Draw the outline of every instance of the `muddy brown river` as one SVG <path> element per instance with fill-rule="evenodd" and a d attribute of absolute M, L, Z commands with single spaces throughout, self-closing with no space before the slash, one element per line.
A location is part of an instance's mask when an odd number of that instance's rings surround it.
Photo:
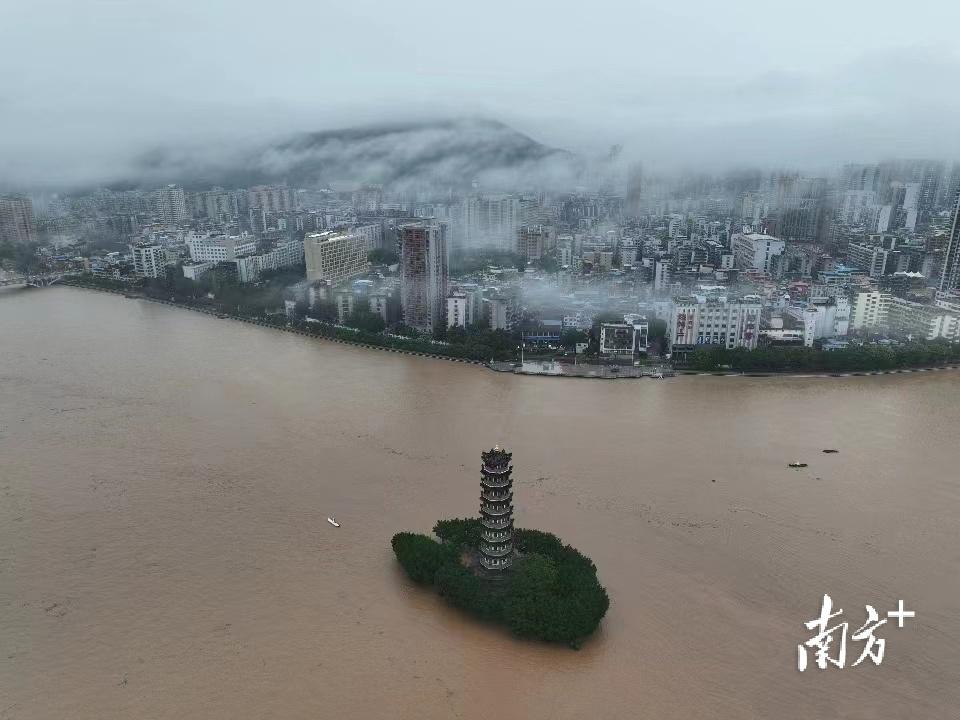
<path fill-rule="evenodd" d="M 791 720 L 833 718 L 957 718 L 960 690 L 960 371 L 843 379 L 702 377 L 608 381 L 511 376 L 461 364 L 356 349 L 122 297 L 71 288 L 0 291 L 0 719 L 475 718 L 695 718 Z M 514 453 L 516 523 L 556 533 L 595 559 L 612 604 L 600 630 L 580 651 L 523 641 L 466 617 L 405 578 L 392 556 L 388 540 L 400 529 L 428 531 L 437 518 L 474 515 L 479 507 L 479 453 L 499 442 Z M 829 593 L 856 631 L 869 603 L 885 615 L 901 598 L 917 617 L 877 629 L 886 642 L 884 661 L 851 667 L 864 645 L 849 640 L 846 668 L 797 670 L 797 645 L 813 635 L 802 623 L 819 615 L 822 594 Z"/>

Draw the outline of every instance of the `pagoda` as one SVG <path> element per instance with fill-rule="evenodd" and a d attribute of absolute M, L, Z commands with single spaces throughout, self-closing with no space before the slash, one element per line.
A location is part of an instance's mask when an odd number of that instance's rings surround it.
<path fill-rule="evenodd" d="M 479 561 L 482 567 L 489 571 L 501 572 L 512 566 L 513 552 L 513 518 L 511 464 L 512 454 L 498 447 L 482 453 L 481 502 L 480 512 L 482 529 L 479 547 L 480 553 Z"/>

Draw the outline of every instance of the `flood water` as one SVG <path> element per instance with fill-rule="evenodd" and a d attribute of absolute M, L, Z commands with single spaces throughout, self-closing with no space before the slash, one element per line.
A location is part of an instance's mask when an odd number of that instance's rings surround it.
<path fill-rule="evenodd" d="M 841 379 L 700 377 L 610 381 L 520 377 L 453 363 L 351 348 L 141 301 L 72 288 L 0 291 L 0 719 L 465 718 L 949 718 L 960 702 L 960 372 Z M 601 629 L 580 651 L 522 641 L 465 617 L 404 578 L 388 545 L 397 530 L 429 531 L 436 519 L 477 513 L 480 452 L 497 442 L 514 452 L 516 523 L 552 531 L 593 558 L 612 601 Z M 846 669 L 797 671 L 797 645 L 813 635 L 802 624 L 818 615 L 823 594 L 830 593 L 855 632 L 866 619 L 865 603 L 886 614 L 901 598 L 917 617 L 878 628 L 886 642 L 884 662 L 851 667 L 864 645 L 850 640 Z"/>

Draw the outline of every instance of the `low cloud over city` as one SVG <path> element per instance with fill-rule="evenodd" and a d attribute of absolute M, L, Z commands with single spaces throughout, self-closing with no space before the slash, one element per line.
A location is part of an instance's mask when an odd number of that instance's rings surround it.
<path fill-rule="evenodd" d="M 379 3 L 310 4 L 281 0 L 270 5 L 223 2 L 106 3 L 89 0 L 41 0 L 8 8 L 0 39 L 0 58 L 11 71 L 0 92 L 2 118 L 0 184 L 56 187 L 82 184 L 151 181 L 168 161 L 201 174 L 238 161 L 297 165 L 290 140 L 302 134 L 351 128 L 478 118 L 501 122 L 548 148 L 561 148 L 591 161 L 619 143 L 625 156 L 655 169 L 719 170 L 731 166 L 792 167 L 815 170 L 887 156 L 958 156 L 960 145 L 955 127 L 960 100 L 953 91 L 960 68 L 954 34 L 960 11 L 951 4 L 922 0 L 906 8 L 900 3 L 859 1 L 840 4 L 814 0 L 788 10 L 753 0 L 729 7 L 703 2 L 672 8 L 659 3 L 600 2 L 565 13 L 553 3 L 487 3 L 481 8 L 429 1 L 386 13 Z M 285 151 L 264 151 L 280 143 Z"/>

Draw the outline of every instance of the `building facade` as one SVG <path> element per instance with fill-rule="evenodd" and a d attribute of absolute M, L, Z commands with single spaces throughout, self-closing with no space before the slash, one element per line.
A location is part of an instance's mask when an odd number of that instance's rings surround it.
<path fill-rule="evenodd" d="M 446 310 L 447 322 L 447 327 L 466 327 L 468 323 L 467 320 L 467 314 L 468 300 L 466 294 L 459 292 L 453 292 L 447 299 L 447 306 Z"/>
<path fill-rule="evenodd" d="M 26 243 L 35 241 L 34 219 L 32 203 L 30 199 L 23 196 L 7 195 L 0 197 L 0 240 L 15 243 Z"/>
<path fill-rule="evenodd" d="M 728 349 L 741 347 L 749 349 L 756 349 L 762 305 L 759 297 L 749 296 L 739 299 L 729 299 L 725 297 L 712 298 L 701 295 L 675 299 L 670 303 L 667 333 L 668 348 L 671 353 L 687 352 L 703 345 L 719 345 Z"/>
<path fill-rule="evenodd" d="M 185 195 L 182 187 L 171 183 L 157 191 L 157 214 L 166 225 L 177 225 L 185 221 L 188 217 Z"/>
<path fill-rule="evenodd" d="M 731 242 L 735 266 L 740 269 L 757 271 L 772 275 L 775 259 L 784 253 L 785 247 L 784 241 L 772 236 L 759 233 L 746 233 L 734 235 Z"/>
<path fill-rule="evenodd" d="M 405 325 L 424 332 L 430 332 L 442 322 L 446 307 L 448 279 L 448 263 L 445 225 L 426 221 L 400 226 L 400 285 L 402 318 Z"/>
<path fill-rule="evenodd" d="M 851 316 L 851 328 L 856 331 L 861 331 L 886 327 L 891 294 L 876 290 L 858 292 L 854 297 Z"/>
<path fill-rule="evenodd" d="M 167 255 L 165 248 L 157 244 L 139 243 L 133 247 L 134 268 L 136 276 L 148 278 L 156 278 L 166 276 Z"/>
<path fill-rule="evenodd" d="M 217 263 L 235 260 L 239 256 L 253 254 L 257 248 L 256 240 L 252 236 L 245 234 L 237 236 L 217 235 L 188 235 L 185 240 L 193 262 L 203 263 L 208 262 Z"/>
<path fill-rule="evenodd" d="M 958 191 L 954 199 L 953 208 L 953 219 L 945 253 L 939 287 L 940 291 L 948 291 L 960 287 L 960 191 Z"/>
<path fill-rule="evenodd" d="M 351 232 L 342 232 L 329 231 L 306 235 L 304 242 L 307 280 L 311 282 L 325 279 L 331 286 L 336 285 L 359 275 L 367 270 L 367 239 L 362 235 Z"/>

